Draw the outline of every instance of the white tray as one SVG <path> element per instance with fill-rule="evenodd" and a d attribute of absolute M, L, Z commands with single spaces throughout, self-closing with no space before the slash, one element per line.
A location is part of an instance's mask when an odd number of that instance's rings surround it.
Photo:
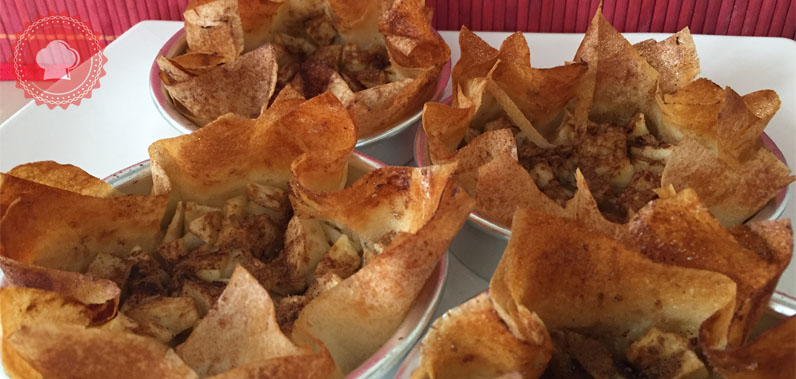
<path fill-rule="evenodd" d="M 178 134 L 158 113 L 149 93 L 148 77 L 150 65 L 160 47 L 182 26 L 182 22 L 144 21 L 134 26 L 106 48 L 106 76 L 100 80 L 101 87 L 93 91 L 91 99 L 86 99 L 77 107 L 51 109 L 29 103 L 0 126 L 0 171 L 6 171 L 19 164 L 33 161 L 50 160 L 78 165 L 96 177 L 104 177 L 122 168 L 147 159 L 147 146 L 158 139 L 172 137 Z M 702 75 L 723 86 L 729 85 L 742 94 L 761 89 L 775 89 L 781 98 L 782 106 L 765 131 L 780 147 L 791 166 L 796 165 L 796 53 L 796 42 L 782 38 L 713 36 L 695 35 L 695 40 L 701 61 Z M 537 67 L 551 67 L 572 59 L 583 34 L 538 34 L 526 33 L 530 45 L 532 66 Z M 487 283 L 473 274 L 451 255 L 447 285 L 435 317 L 487 288 Z M 796 265 L 791 264 L 784 273 L 777 289 L 796 298 Z M 459 59 L 458 32 L 442 30 L 441 35 L 451 47 L 451 60 L 453 64 Z M 489 44 L 497 47 L 510 33 L 477 32 Z M 668 34 L 625 34 L 632 43 L 650 38 L 664 39 Z M 796 219 L 796 201 L 790 201 L 783 217 Z"/>

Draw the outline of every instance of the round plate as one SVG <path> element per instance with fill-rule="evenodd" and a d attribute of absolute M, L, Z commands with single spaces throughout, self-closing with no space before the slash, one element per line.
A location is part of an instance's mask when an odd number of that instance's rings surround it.
<path fill-rule="evenodd" d="M 765 311 L 752 332 L 752 341 L 763 332 L 774 327 L 786 319 L 796 314 L 796 299 L 792 299 L 782 298 L 779 294 L 775 293 L 769 305 L 769 309 Z M 396 379 L 410 379 L 413 372 L 420 366 L 422 355 L 422 339 L 411 350 L 401 365 L 397 372 Z M 482 292 L 487 294 L 489 290 Z"/>
<path fill-rule="evenodd" d="M 356 148 L 382 161 L 392 165 L 403 165 L 412 159 L 412 149 L 411 142 L 414 137 L 414 126 L 418 126 L 422 116 L 422 107 L 416 112 L 411 114 L 391 128 L 375 136 L 361 139 L 357 141 Z M 168 123 L 182 134 L 188 134 L 200 128 L 179 111 L 165 89 L 160 76 L 160 69 L 156 61 L 152 62 L 149 78 L 150 92 L 156 107 L 159 112 Z M 180 55 L 185 51 L 187 45 L 184 28 L 175 33 L 161 48 L 156 57 L 163 56 L 170 58 Z M 442 97 L 451 75 L 451 63 L 450 58 L 441 69 L 435 91 L 428 101 L 438 101 Z"/>
<path fill-rule="evenodd" d="M 444 288 L 448 264 L 447 253 L 442 258 L 421 290 L 404 320 L 393 335 L 374 355 L 345 377 L 349 379 L 360 378 L 379 378 L 400 364 L 407 351 L 414 345 L 430 322 L 438 304 Z M 147 160 L 121 170 L 103 179 L 124 193 L 149 194 L 152 186 L 152 181 L 149 161 Z M 385 166 L 384 163 L 378 161 L 361 153 L 354 152 L 349 160 L 349 182 L 353 181 L 370 171 Z"/>
<path fill-rule="evenodd" d="M 449 249 L 454 254 L 474 273 L 485 280 L 489 280 L 510 237 L 510 229 L 481 215 L 476 212 L 472 212 L 462 229 L 452 241 Z M 782 216 L 790 200 L 792 190 L 790 185 L 784 188 L 760 210 L 747 221 L 775 220 Z M 414 143 L 414 159 L 420 167 L 427 166 L 432 164 L 429 154 L 426 134 L 421 125 L 416 133 Z M 787 165 L 786 160 L 782 152 L 770 137 L 762 132 L 760 139 L 762 146 L 769 150 L 781 161 Z M 796 297 L 780 292 L 775 294 L 794 299 Z M 451 104 L 453 98 L 448 96 L 442 103 Z M 484 254 L 483 251 L 490 251 L 501 252 L 497 254 Z"/>

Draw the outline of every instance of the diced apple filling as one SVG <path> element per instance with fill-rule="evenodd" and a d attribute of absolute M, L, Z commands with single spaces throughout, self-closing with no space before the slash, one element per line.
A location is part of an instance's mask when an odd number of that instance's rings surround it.
<path fill-rule="evenodd" d="M 642 337 L 629 347 L 626 354 L 629 362 L 648 377 L 674 379 L 703 379 L 708 377 L 708 370 L 689 344 L 687 339 L 677 334 L 665 332 L 653 327 Z"/>
<path fill-rule="evenodd" d="M 178 203 L 172 220 L 168 225 L 162 245 L 155 252 L 146 252 L 136 247 L 126 258 L 99 253 L 89 266 L 88 272 L 94 276 L 114 280 L 123 291 L 119 315 L 108 327 L 127 330 L 152 337 L 167 343 L 188 330 L 214 306 L 237 265 L 244 266 L 275 298 L 280 327 L 288 331 L 303 307 L 312 299 L 333 288 L 356 272 L 362 265 L 376 258 L 393 236 L 387 236 L 381 241 L 364 241 L 347 228 L 322 220 L 291 217 L 292 210 L 286 190 L 263 184 L 248 184 L 244 194 L 231 197 L 219 208 L 188 201 Z"/>

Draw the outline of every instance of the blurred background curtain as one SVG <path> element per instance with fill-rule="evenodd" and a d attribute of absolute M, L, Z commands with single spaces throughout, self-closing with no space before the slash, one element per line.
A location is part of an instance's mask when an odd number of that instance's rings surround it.
<path fill-rule="evenodd" d="M 671 33 L 688 26 L 694 34 L 765 36 L 796 38 L 796 1 L 787 0 L 603 0 L 603 14 L 620 32 L 660 32 Z M 426 0 L 427 5 L 435 9 L 434 24 L 439 30 L 458 29 L 462 24 L 474 30 L 515 31 L 564 33 L 585 32 L 591 17 L 598 7 L 599 0 Z"/>
<path fill-rule="evenodd" d="M 622 32 L 674 32 L 686 26 L 690 27 L 692 33 L 703 34 L 783 37 L 796 40 L 796 0 L 603 0 L 603 11 L 608 20 Z M 189 0 L 0 0 L 0 80 L 12 80 L 13 76 L 8 63 L 18 36 L 27 24 L 51 13 L 74 15 L 91 24 L 103 45 L 111 42 L 130 27 L 143 20 L 182 20 L 182 13 Z M 463 24 L 472 30 L 489 31 L 513 31 L 567 33 L 584 32 L 600 0 L 426 0 L 427 5 L 435 9 L 433 24 L 438 30 L 459 30 Z"/>

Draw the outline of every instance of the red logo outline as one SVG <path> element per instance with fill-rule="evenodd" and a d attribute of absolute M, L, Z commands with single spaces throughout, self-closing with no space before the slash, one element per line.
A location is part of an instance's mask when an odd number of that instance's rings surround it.
<path fill-rule="evenodd" d="M 53 109 L 57 106 L 66 109 L 70 104 L 79 105 L 82 99 L 91 97 L 92 90 L 100 87 L 100 78 L 105 75 L 104 66 L 107 60 L 103 53 L 103 49 L 91 28 L 89 24 L 69 15 L 50 15 L 41 18 L 28 25 L 19 37 L 14 49 L 13 60 L 13 65 L 17 81 L 16 86 L 24 91 L 25 97 L 33 99 L 37 105 L 47 104 L 48 108 Z M 89 64 L 88 72 L 75 81 L 76 85 L 68 91 L 49 92 L 46 90 L 52 87 L 43 88 L 34 82 L 29 70 L 23 70 L 25 49 L 31 50 L 31 41 L 36 39 L 37 35 L 54 26 L 69 28 L 86 41 L 90 56 L 86 61 L 78 63 L 82 65 Z M 59 41 L 68 43 L 60 39 L 50 39 L 45 36 L 45 42 Z M 52 84 L 65 82 L 59 81 Z"/>

